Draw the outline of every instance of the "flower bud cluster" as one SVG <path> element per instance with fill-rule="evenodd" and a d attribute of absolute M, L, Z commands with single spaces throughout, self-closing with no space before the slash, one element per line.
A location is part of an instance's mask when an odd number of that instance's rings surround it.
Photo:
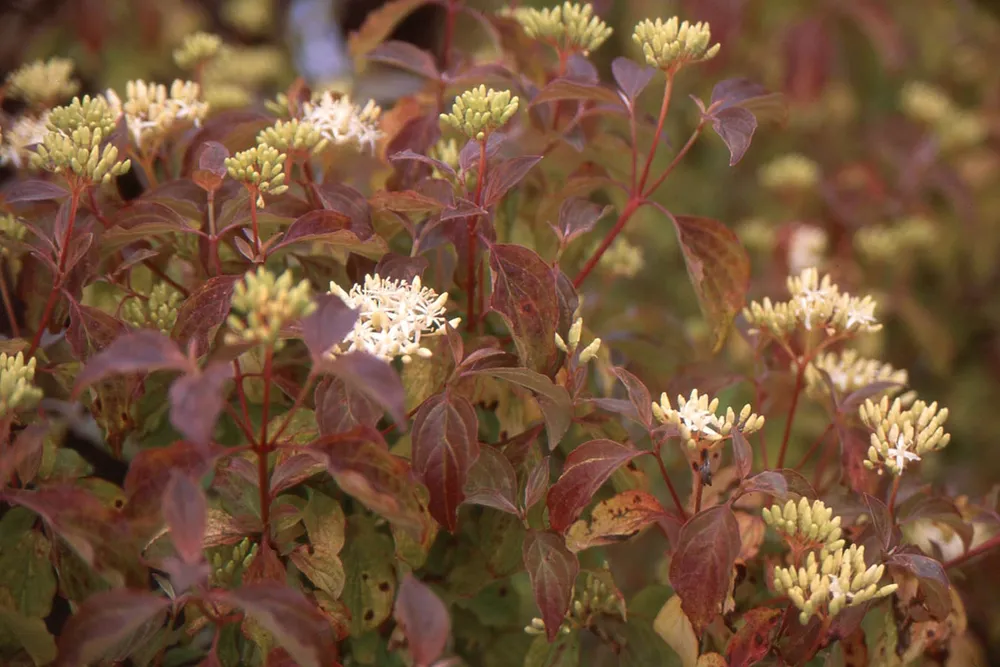
<path fill-rule="evenodd" d="M 901 91 L 901 106 L 905 114 L 931 128 L 944 148 L 965 148 L 980 144 L 988 135 L 988 127 L 982 118 L 974 113 L 959 108 L 945 91 L 931 84 L 919 81 L 913 81 L 906 84 Z"/>
<path fill-rule="evenodd" d="M 655 22 L 647 19 L 637 24 L 634 30 L 633 41 L 640 46 L 647 64 L 665 71 L 675 71 L 681 67 L 688 64 L 711 59 L 720 51 L 722 45 L 709 46 L 711 36 L 709 23 L 700 22 L 691 25 L 687 20 L 682 22 L 675 16 L 665 22 L 658 17 Z"/>
<path fill-rule="evenodd" d="M 776 190 L 808 190 L 816 187 L 819 182 L 820 174 L 819 166 L 812 160 L 800 154 L 794 153 L 776 158 L 760 169 L 759 180 L 763 187 Z"/>
<path fill-rule="evenodd" d="M 442 122 L 449 125 L 469 138 L 484 142 L 487 135 L 506 124 L 518 110 L 519 100 L 516 96 L 512 97 L 509 90 L 501 91 L 487 90 L 484 84 L 465 92 L 456 97 L 451 112 L 439 115 Z"/>
<path fill-rule="evenodd" d="M 631 243 L 624 236 L 619 235 L 603 254 L 598 263 L 602 269 L 615 276 L 626 278 L 632 278 L 640 272 L 645 265 L 643 252 L 641 248 Z M 601 241 L 596 242 L 591 254 L 596 250 Z"/>
<path fill-rule="evenodd" d="M 251 343 L 276 343 L 282 327 L 312 313 L 316 307 L 311 295 L 311 287 L 306 279 L 294 285 L 291 271 L 287 270 L 279 277 L 261 265 L 255 273 L 249 271 L 242 280 L 236 284 L 232 298 L 232 307 L 235 312 L 228 317 L 227 322 L 230 330 L 226 336 L 226 344 Z"/>
<path fill-rule="evenodd" d="M 238 584 L 242 573 L 250 566 L 258 551 L 258 544 L 245 537 L 227 553 L 223 550 L 219 550 L 214 553 L 210 560 L 213 584 L 225 588 Z"/>
<path fill-rule="evenodd" d="M 886 389 L 885 395 L 891 396 L 899 393 L 908 382 L 908 372 L 904 369 L 895 369 L 890 365 L 875 359 L 862 358 L 857 351 L 848 349 L 838 353 L 834 352 L 822 353 L 810 364 L 806 367 L 804 376 L 807 384 L 807 392 L 812 398 L 821 399 L 829 396 L 829 388 L 820 371 L 824 371 L 832 384 L 842 397 L 877 382 L 889 382 L 896 383 L 901 386 Z"/>
<path fill-rule="evenodd" d="M 233 157 L 226 158 L 224 163 L 230 176 L 236 180 L 245 183 L 249 188 L 253 188 L 258 195 L 256 205 L 261 208 L 264 204 L 262 195 L 268 193 L 277 195 L 286 192 L 288 187 L 285 183 L 284 165 L 287 155 L 280 152 L 275 148 L 265 143 L 261 143 L 256 146 L 247 150 L 236 153 Z"/>
<path fill-rule="evenodd" d="M 31 159 L 34 166 L 55 173 L 70 175 L 94 183 L 108 182 L 114 176 L 119 176 L 130 169 L 130 160 L 118 161 L 118 149 L 113 145 L 104 143 L 114 128 L 115 120 L 105 99 L 86 96 L 82 100 L 75 97 L 71 104 L 53 109 L 48 118 L 48 131 Z"/>
<path fill-rule="evenodd" d="M 785 594 L 801 612 L 799 619 L 804 626 L 815 613 L 832 618 L 845 608 L 857 605 L 892 594 L 897 588 L 897 584 L 878 586 L 884 572 L 884 565 L 865 566 L 864 547 L 851 545 L 849 549 L 839 549 L 822 557 L 822 561 L 818 560 L 815 552 L 809 552 L 804 567 L 776 567 L 774 571 L 774 584 L 777 592 Z"/>
<path fill-rule="evenodd" d="M 123 101 L 113 89 L 106 92 L 110 109 L 116 118 L 124 114 L 133 141 L 139 152 L 148 155 L 153 154 L 165 138 L 180 125 L 189 122 L 197 127 L 208 112 L 208 104 L 200 99 L 200 86 L 195 82 L 175 80 L 169 90 L 164 85 L 138 80 L 127 82 Z"/>
<path fill-rule="evenodd" d="M 579 345 L 582 333 L 583 321 L 581 317 L 577 317 L 571 326 L 565 341 L 558 332 L 555 333 L 554 340 L 556 347 L 568 355 L 572 356 L 576 351 Z M 579 362 L 584 365 L 594 359 L 600 350 L 601 342 L 601 338 L 594 338 L 594 340 L 581 350 L 579 356 Z"/>
<path fill-rule="evenodd" d="M 513 18 L 519 23 L 529 37 L 550 44 L 564 53 L 577 52 L 587 55 L 601 46 L 612 35 L 613 29 L 598 17 L 594 16 L 593 6 L 589 3 L 582 4 L 566 2 L 553 8 L 538 9 L 530 8 L 519 8 L 513 11 Z"/>
<path fill-rule="evenodd" d="M 122 316 L 125 321 L 139 328 L 152 327 L 168 335 L 173 330 L 178 314 L 178 310 L 182 300 L 182 295 L 177 291 L 164 282 L 154 286 L 147 300 L 134 298 L 127 301 L 122 308 Z"/>
<path fill-rule="evenodd" d="M 271 146 L 283 152 L 303 155 L 311 153 L 318 154 L 330 145 L 329 140 L 325 138 L 319 128 L 310 122 L 297 119 L 279 120 L 273 125 L 262 130 L 257 137 L 257 143 Z"/>
<path fill-rule="evenodd" d="M 903 220 L 891 226 L 867 226 L 857 231 L 854 236 L 854 247 L 869 260 L 892 266 L 896 266 L 921 252 L 933 248 L 940 238 L 935 224 L 924 217 L 915 216 Z"/>
<path fill-rule="evenodd" d="M 652 411 L 657 420 L 664 424 L 672 424 L 677 427 L 689 450 L 694 450 L 705 445 L 711 446 L 729 437 L 734 428 L 740 430 L 746 436 L 761 429 L 765 421 L 763 416 L 752 413 L 750 404 L 745 405 L 737 417 L 731 406 L 727 408 L 725 416 L 719 416 L 716 412 L 719 405 L 719 398 L 709 399 L 708 394 L 700 394 L 695 388 L 686 400 L 681 394 L 677 396 L 677 409 L 673 408 L 666 393 L 662 394 L 659 403 L 652 403 Z"/>
<path fill-rule="evenodd" d="M 185 37 L 182 43 L 173 53 L 174 62 L 183 70 L 190 71 L 211 60 L 218 54 L 223 45 L 222 38 L 215 34 L 203 32 L 196 32 Z"/>
<path fill-rule="evenodd" d="M 460 157 L 461 149 L 454 137 L 446 139 L 439 139 L 431 148 L 429 152 L 429 156 L 451 167 L 457 174 L 461 172 Z M 442 179 L 446 177 L 437 167 L 433 167 L 432 177 Z"/>
<path fill-rule="evenodd" d="M 10 74 L 7 78 L 8 91 L 11 96 L 25 101 L 29 106 L 38 109 L 49 108 L 61 101 L 76 94 L 79 89 L 79 82 L 72 77 L 73 63 L 71 59 L 55 57 L 45 61 L 35 61 L 24 65 Z"/>
<path fill-rule="evenodd" d="M 42 391 L 33 384 L 37 360 L 33 357 L 26 361 L 22 352 L 18 352 L 15 356 L 0 352 L 0 417 L 5 417 L 18 410 L 31 409 L 42 397 Z"/>
<path fill-rule="evenodd" d="M 868 451 L 868 459 L 863 463 L 868 469 L 877 470 L 880 475 L 886 469 L 893 476 L 901 475 L 910 461 L 918 461 L 928 453 L 943 449 L 950 442 L 950 435 L 943 430 L 943 423 L 948 419 L 948 408 L 939 408 L 936 402 L 928 404 L 919 399 L 907 408 L 899 397 L 889 403 L 889 397 L 884 397 L 877 403 L 868 398 L 859 409 L 861 420 L 871 431 L 871 445 Z"/>
<path fill-rule="evenodd" d="M 575 628 L 582 628 L 589 627 L 597 615 L 621 615 L 621 603 L 619 597 L 607 585 L 601 578 L 591 573 L 587 573 L 587 582 L 577 591 L 560 627 L 559 631 L 564 634 L 569 634 Z M 545 634 L 546 626 L 543 619 L 536 617 L 524 629 L 525 633 L 532 635 L 538 635 Z"/>
<path fill-rule="evenodd" d="M 783 507 L 776 504 L 771 507 L 762 509 L 763 518 L 766 524 L 773 527 L 791 539 L 812 546 L 818 546 L 821 556 L 844 549 L 845 542 L 842 538 L 841 517 L 833 517 L 833 510 L 819 500 L 815 500 L 811 505 L 806 497 L 802 497 L 798 503 L 790 499 Z"/>

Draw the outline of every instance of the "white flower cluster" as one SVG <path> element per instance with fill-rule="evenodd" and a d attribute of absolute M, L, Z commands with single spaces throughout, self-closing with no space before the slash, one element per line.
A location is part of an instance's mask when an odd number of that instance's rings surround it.
<path fill-rule="evenodd" d="M 10 128 L 3 132 L 3 141 L 0 145 L 0 165 L 11 164 L 18 169 L 28 164 L 27 156 L 30 147 L 42 143 L 48 131 L 48 111 L 41 116 L 37 117 L 25 114 L 19 117 Z"/>
<path fill-rule="evenodd" d="M 727 408 L 725 416 L 718 416 L 719 398 L 711 398 L 706 394 L 700 394 L 695 388 L 686 400 L 681 394 L 677 396 L 677 409 L 673 408 L 666 393 L 661 394 L 660 403 L 652 403 L 652 412 L 660 423 L 677 425 L 681 437 L 691 450 L 698 448 L 699 444 L 713 445 L 729 437 L 734 427 L 746 435 L 760 430 L 764 424 L 764 417 L 753 413 L 749 404 L 745 405 L 737 417 L 731 406 Z"/>
<path fill-rule="evenodd" d="M 376 274 L 366 276 L 363 284 L 353 286 L 348 293 L 332 281 L 329 290 L 358 312 L 358 319 L 353 330 L 346 339 L 330 352 L 334 355 L 359 350 L 389 361 L 401 356 L 403 363 L 409 363 L 414 355 L 425 358 L 431 356 L 431 351 L 421 345 L 422 337 L 443 333 L 446 321 L 445 310 L 448 293 L 438 295 L 433 289 L 423 286 L 418 275 L 412 282 L 383 278 Z M 447 322 L 454 328 L 459 327 L 460 317 Z"/>
<path fill-rule="evenodd" d="M 363 108 L 356 105 L 346 95 L 336 98 L 328 91 L 303 104 L 303 121 L 316 127 L 325 138 L 335 145 L 354 144 L 361 148 L 367 147 L 374 153 L 376 142 L 381 138 L 382 133 L 378 126 L 379 119 L 381 115 L 381 108 L 370 100 Z"/>
<path fill-rule="evenodd" d="M 124 114 L 135 145 L 143 153 L 154 152 L 160 143 L 177 124 L 188 121 L 197 127 L 208 112 L 208 104 L 200 99 L 200 88 L 198 84 L 190 81 L 175 80 L 169 90 L 162 84 L 136 80 L 127 82 L 124 101 L 110 88 L 105 95 L 112 113 L 117 117 Z"/>

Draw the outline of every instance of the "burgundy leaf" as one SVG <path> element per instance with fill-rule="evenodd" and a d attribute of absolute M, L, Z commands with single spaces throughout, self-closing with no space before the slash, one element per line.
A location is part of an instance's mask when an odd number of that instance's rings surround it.
<path fill-rule="evenodd" d="M 485 372 L 495 368 L 512 368 L 517 366 L 517 357 L 511 354 L 495 348 L 481 348 L 472 352 L 466 357 L 461 362 L 456 370 L 457 374 L 462 376 L 481 372 Z"/>
<path fill-rule="evenodd" d="M 808 104 L 817 102 L 827 86 L 837 55 L 837 46 L 832 38 L 829 21 L 824 21 L 820 16 L 808 16 L 786 27 L 782 48 L 784 65 L 784 91 L 798 104 Z"/>
<path fill-rule="evenodd" d="M 727 504 L 710 508 L 697 514 L 686 522 L 682 528 L 670 563 L 669 576 L 670 584 L 681 598 L 682 608 L 699 634 L 720 612 L 730 590 L 732 571 L 741 547 L 739 525 L 733 512 Z"/>
<path fill-rule="evenodd" d="M 394 616 L 397 622 L 402 628 L 415 667 L 428 667 L 438 659 L 443 651 L 451 632 L 451 622 L 447 607 L 435 593 L 411 574 L 407 574 L 400 583 L 394 609 Z"/>
<path fill-rule="evenodd" d="M 2 191 L 0 196 L 8 206 L 16 203 L 56 200 L 68 197 L 71 193 L 66 189 L 55 182 L 33 179 L 16 181 Z"/>
<path fill-rule="evenodd" d="M 381 43 L 366 55 L 367 60 L 388 64 L 411 72 L 429 79 L 436 80 L 440 77 L 433 56 L 425 50 L 419 48 L 408 42 L 392 40 Z"/>
<path fill-rule="evenodd" d="M 729 640 L 726 650 L 726 656 L 729 667 L 750 667 L 766 656 L 770 651 L 774 632 L 781 620 L 782 614 L 781 610 L 758 607 L 745 612 L 743 616 L 745 623 Z"/>
<path fill-rule="evenodd" d="M 205 453 L 204 447 L 185 441 L 178 441 L 166 447 L 153 447 L 141 449 L 131 461 L 123 485 L 127 500 L 125 511 L 129 516 L 142 517 L 160 512 L 165 491 L 173 474 L 178 473 L 187 475 L 196 479 L 200 478 L 208 471 L 213 459 Z"/>
<path fill-rule="evenodd" d="M 470 138 L 459 152 L 459 168 L 463 171 L 472 171 L 478 169 L 481 152 L 480 142 Z M 493 159 L 506 139 L 506 135 L 502 132 L 493 132 L 487 137 L 486 144 L 486 157 L 488 161 Z"/>
<path fill-rule="evenodd" d="M 450 165 L 441 161 L 413 151 L 409 149 L 405 149 L 389 156 L 389 161 L 393 162 L 414 161 L 437 170 L 453 178 L 457 177 L 454 170 Z"/>
<path fill-rule="evenodd" d="M 208 192 L 215 192 L 221 187 L 227 173 L 225 161 L 230 155 L 228 149 L 220 143 L 213 141 L 209 141 L 202 144 L 198 153 L 197 167 L 192 173 L 191 179 L 200 187 Z"/>
<path fill-rule="evenodd" d="M 458 508 L 465 498 L 464 489 L 470 468 L 481 454 L 478 439 L 478 422 L 474 408 L 468 400 L 463 397 L 446 393 L 434 396 L 425 401 L 414 417 L 412 432 L 412 466 L 419 479 L 427 486 L 430 493 L 429 511 L 438 522 L 452 532 L 456 531 Z"/>
<path fill-rule="evenodd" d="M 539 461 L 529 473 L 525 484 L 524 497 L 524 512 L 527 512 L 544 497 L 549 487 L 550 475 L 550 459 L 547 455 Z"/>
<path fill-rule="evenodd" d="M 566 459 L 562 474 L 548 492 L 547 502 L 551 527 L 556 531 L 563 532 L 569 527 L 607 479 L 622 465 L 645 452 L 610 440 L 600 439 L 584 443 L 571 452 Z"/>
<path fill-rule="evenodd" d="M 550 450 L 555 448 L 568 430 L 572 420 L 573 405 L 571 397 L 564 387 L 555 384 L 547 377 L 524 368 L 491 367 L 478 372 L 522 386 L 536 393 L 546 426 L 547 436 Z"/>
<path fill-rule="evenodd" d="M 172 540 L 182 560 L 190 565 L 202 560 L 203 552 L 202 548 L 205 532 L 207 509 L 207 502 L 201 487 L 188 474 L 174 470 L 163 496 L 163 516 L 170 531 Z"/>
<path fill-rule="evenodd" d="M 325 377 L 317 384 L 314 394 L 315 408 L 318 427 L 321 435 L 332 435 L 348 431 L 358 426 L 374 426 L 383 415 L 384 410 L 366 394 L 337 377 Z"/>
<path fill-rule="evenodd" d="M 182 347 L 187 347 L 193 340 L 198 356 L 209 351 L 209 334 L 223 323 L 230 310 L 232 295 L 235 284 L 243 276 L 227 275 L 210 278 L 193 291 L 180 307 L 171 337 L 179 342 Z"/>
<path fill-rule="evenodd" d="M 500 201 L 507 193 L 511 189 L 517 185 L 542 158 L 541 156 L 520 156 L 502 162 L 493 169 L 487 173 L 485 188 L 483 195 L 483 206 L 487 208 Z"/>
<path fill-rule="evenodd" d="M 952 603 L 950 591 L 950 583 L 945 570 L 940 562 L 927 556 L 911 553 L 896 553 L 889 557 L 887 562 L 888 566 L 902 571 L 916 578 L 923 601 L 928 611 L 935 619 L 942 620 L 946 618 L 952 609 Z"/>
<path fill-rule="evenodd" d="M 273 498 L 283 491 L 298 485 L 325 469 L 325 465 L 315 456 L 310 453 L 296 453 L 281 459 L 275 465 L 270 482 L 270 493 Z"/>
<path fill-rule="evenodd" d="M 732 443 L 734 464 L 737 470 L 738 475 L 741 480 L 746 478 L 750 473 L 752 469 L 753 459 L 753 451 L 747 439 L 739 429 L 733 429 L 732 434 Z"/>
<path fill-rule="evenodd" d="M 561 100 L 585 100 L 615 105 L 621 105 L 622 101 L 615 92 L 604 86 L 567 78 L 557 78 L 546 85 L 531 101 L 531 106 Z"/>
<path fill-rule="evenodd" d="M 612 63 L 612 73 L 619 88 L 631 105 L 652 79 L 657 72 L 655 68 L 637 63 L 634 59 L 624 57 L 617 57 Z"/>
<path fill-rule="evenodd" d="M 326 667 L 329 663 L 329 656 L 335 653 L 336 649 L 329 620 L 315 605 L 300 592 L 282 583 L 266 581 L 244 583 L 241 587 L 215 593 L 214 597 L 219 602 L 242 609 L 252 618 L 273 635 L 274 640 L 302 667 Z"/>
<path fill-rule="evenodd" d="M 350 219 L 345 215 L 337 211 L 322 209 L 311 211 L 296 219 L 288 228 L 280 241 L 273 246 L 274 251 L 288 246 L 294 243 L 322 241 L 335 243 L 341 239 L 348 240 L 358 239 L 356 235 L 350 228 Z"/>
<path fill-rule="evenodd" d="M 567 66 L 566 77 L 571 80 L 582 83 L 594 85 L 599 82 L 599 74 L 593 63 L 581 53 L 573 53 L 567 60 Z"/>
<path fill-rule="evenodd" d="M 74 386 L 73 395 L 77 395 L 85 388 L 109 376 L 133 373 L 146 373 L 158 370 L 172 370 L 183 371 L 192 370 L 192 363 L 179 349 L 174 341 L 157 330 L 143 329 L 120 336 L 98 354 L 90 359 L 78 375 Z"/>
<path fill-rule="evenodd" d="M 341 342 L 353 328 L 358 316 L 357 311 L 349 307 L 341 298 L 334 294 L 322 294 L 317 299 L 317 308 L 313 313 L 302 320 L 302 337 L 306 346 L 315 360 L 319 360 L 335 345 Z"/>
<path fill-rule="evenodd" d="M 232 374 L 232 365 L 222 362 L 213 362 L 203 371 L 197 371 L 185 374 L 173 382 L 168 392 L 170 403 L 170 420 L 172 425 L 189 440 L 201 446 L 210 442 L 218 416 L 222 411 L 227 399 L 222 387 Z"/>
<path fill-rule="evenodd" d="M 817 498 L 816 492 L 805 478 L 799 472 L 789 469 L 767 470 L 744 480 L 741 487 L 743 493 L 750 493 L 759 492 L 774 496 L 783 500 L 792 497 L 798 497 Z"/>
<path fill-rule="evenodd" d="M 437 211 L 449 204 L 415 190 L 391 191 L 377 190 L 368 201 L 373 209 L 393 211 L 403 213 L 420 213 Z"/>
<path fill-rule="evenodd" d="M 734 232 L 716 220 L 692 216 L 673 216 L 688 273 L 702 309 L 711 326 L 713 351 L 719 350 L 736 315 L 745 305 L 750 279 L 750 263 L 748 255 Z"/>
<path fill-rule="evenodd" d="M 364 352 L 357 351 L 338 356 L 332 360 L 324 360 L 316 369 L 339 378 L 349 388 L 362 394 L 385 409 L 399 425 L 406 424 L 405 394 L 400 378 L 391 365 L 381 359 Z"/>
<path fill-rule="evenodd" d="M 523 546 L 523 560 L 530 579 L 535 600 L 541 612 L 549 642 L 554 640 L 565 615 L 569 608 L 579 567 L 578 558 L 566 548 L 563 537 L 553 533 L 530 530 L 525 536 Z"/>
<path fill-rule="evenodd" d="M 383 256 L 375 266 L 374 273 L 382 277 L 411 282 L 418 276 L 422 276 L 429 266 L 429 262 L 426 257 L 420 256 L 413 257 L 390 252 Z"/>
<path fill-rule="evenodd" d="M 845 397 L 844 397 L 837 410 L 842 414 L 854 414 L 860 406 L 866 399 L 875 397 L 889 391 L 904 388 L 906 384 L 888 381 L 877 381 L 869 384 L 854 391 Z"/>
<path fill-rule="evenodd" d="M 11 446 L 5 450 L 0 458 L 0 491 L 4 488 L 10 480 L 11 473 L 17 471 L 23 485 L 31 481 L 21 471 L 20 466 L 24 463 L 40 458 L 45 441 L 51 428 L 51 424 L 44 422 L 35 422 L 25 428 L 17 434 Z"/>
<path fill-rule="evenodd" d="M 517 491 L 517 476 L 513 467 L 506 457 L 496 449 L 488 445 L 481 445 L 479 457 L 469 470 L 465 490 L 465 503 L 491 507 L 515 515 L 520 515 L 516 502 L 515 495 Z"/>
<path fill-rule="evenodd" d="M 71 272 L 86 255 L 93 245 L 94 238 L 94 234 L 89 232 L 76 235 L 71 241 L 64 269 L 67 273 Z"/>
<path fill-rule="evenodd" d="M 973 526 L 965 522 L 955 503 L 951 499 L 941 496 L 932 495 L 928 492 L 916 492 L 897 507 L 896 512 L 897 519 L 901 525 L 923 519 L 945 524 L 960 535 L 967 549 L 970 545 L 973 535 Z"/>
<path fill-rule="evenodd" d="M 56 664 L 60 667 L 75 667 L 92 663 L 104 657 L 104 653 L 170 607 L 172 602 L 167 598 L 142 591 L 118 589 L 94 593 L 85 600 L 75 614 L 69 619 L 58 638 L 58 656 Z"/>
<path fill-rule="evenodd" d="M 537 253 L 523 246 L 507 244 L 497 244 L 491 247 L 489 262 L 492 276 L 491 308 L 501 315 L 511 333 L 523 364 L 531 370 L 546 374 L 556 362 L 558 353 L 554 340 L 559 314 L 555 282 L 549 266 Z"/>
<path fill-rule="evenodd" d="M 70 300 L 69 304 L 70 322 L 66 337 L 75 358 L 82 361 L 89 359 L 93 354 L 99 352 L 109 346 L 114 340 L 127 333 L 127 329 L 121 321 L 99 309 Z"/>
<path fill-rule="evenodd" d="M 571 197 L 566 199 L 560 207 L 558 229 L 564 244 L 568 244 L 577 237 L 591 231 L 600 219 L 612 210 L 611 206 L 601 206 L 579 197 Z"/>
<path fill-rule="evenodd" d="M 633 374 L 621 367 L 613 367 L 613 372 L 624 385 L 626 389 L 631 403 L 634 407 L 639 420 L 647 429 L 653 427 L 652 400 L 650 394 L 646 386 Z"/>
<path fill-rule="evenodd" d="M 888 508 L 882 501 L 864 492 L 862 498 L 868 510 L 871 521 L 871 528 L 882 555 L 890 550 L 898 540 L 897 530 Z"/>
<path fill-rule="evenodd" d="M 731 157 L 729 164 L 733 166 L 739 162 L 749 148 L 752 137 L 757 127 L 757 120 L 753 113 L 741 107 L 728 107 L 711 113 L 712 127 L 724 142 L 730 151 Z"/>
<path fill-rule="evenodd" d="M 724 109 L 740 104 L 746 101 L 768 95 L 768 91 L 764 86 L 745 78 L 734 78 L 718 82 L 713 88 L 710 100 L 712 105 Z"/>
<path fill-rule="evenodd" d="M 361 240 L 366 240 L 374 234 L 371 211 L 367 198 L 354 188 L 340 183 L 332 182 L 320 184 L 317 188 L 321 200 L 325 208 L 346 216 L 350 223 L 349 227 Z"/>
<path fill-rule="evenodd" d="M 132 202 L 120 211 L 114 220 L 115 225 L 106 231 L 102 238 L 102 252 L 108 252 L 123 247 L 136 241 L 147 240 L 152 237 L 171 233 L 192 234 L 194 230 L 185 218 L 172 208 L 160 202 L 139 200 Z"/>

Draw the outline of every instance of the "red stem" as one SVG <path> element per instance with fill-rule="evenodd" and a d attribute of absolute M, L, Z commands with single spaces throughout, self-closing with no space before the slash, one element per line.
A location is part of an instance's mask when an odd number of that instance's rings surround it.
<path fill-rule="evenodd" d="M 655 191 L 672 172 L 679 163 L 681 159 L 685 156 L 699 136 L 704 126 L 704 121 L 701 121 L 693 132 L 686 143 L 668 166 L 645 192 L 643 196 L 648 197 Z"/>
<path fill-rule="evenodd" d="M 703 491 L 704 486 L 702 480 L 701 474 L 698 472 L 694 472 L 695 490 L 695 498 L 694 513 L 698 514 L 701 510 Z"/>
<path fill-rule="evenodd" d="M 628 202 L 619 217 L 614 226 L 606 236 L 600 245 L 574 279 L 574 287 L 579 287 L 595 267 L 604 253 L 624 227 L 630 218 L 643 202 L 642 200 L 632 197 Z"/>
<path fill-rule="evenodd" d="M 1000 534 L 994 536 L 982 544 L 976 547 L 970 549 L 963 554 L 955 558 L 948 561 L 943 564 L 945 568 L 957 567 L 980 555 L 984 554 L 1000 545 Z"/>
<path fill-rule="evenodd" d="M 651 165 L 655 156 L 666 117 L 672 94 L 674 75 L 673 71 L 668 71 L 667 74 L 663 98 L 655 132 L 653 138 L 653 142 L 637 185 L 637 192 L 643 191 L 648 177 Z"/>
<path fill-rule="evenodd" d="M 802 359 L 798 366 L 792 400 L 776 465 L 779 469 L 783 467 L 788 444 L 793 423 L 803 385 L 804 372 L 808 362 Z"/>
<path fill-rule="evenodd" d="M 20 330 L 14 310 L 12 300 L 7 282 L 5 270 L 5 263 L 0 265 L 0 297 L 2 297 L 3 303 L 11 328 L 11 332 L 14 338 L 20 338 Z"/>
<path fill-rule="evenodd" d="M 263 370 L 263 400 L 259 440 L 255 449 L 258 461 L 258 481 L 261 507 L 262 533 L 262 539 L 267 541 L 270 537 L 270 498 L 268 456 L 271 448 L 267 437 L 269 410 L 271 379 L 273 362 L 273 346 L 268 346 L 265 355 Z"/>
<path fill-rule="evenodd" d="M 666 484 L 676 508 L 679 513 L 682 520 L 686 521 L 688 517 L 686 512 L 666 469 L 665 465 L 662 460 L 661 453 L 661 448 L 658 443 L 654 453 L 662 476 Z"/>
<path fill-rule="evenodd" d="M 473 331 L 476 325 L 476 230 L 478 218 L 472 215 L 467 221 L 467 249 L 468 257 L 466 281 L 467 285 L 467 319 L 466 326 L 468 331 Z M 474 197 L 476 205 L 481 205 L 481 198 L 487 170 L 486 144 L 488 139 L 484 137 L 480 144 L 479 167 Z"/>
<path fill-rule="evenodd" d="M 71 193 L 71 199 L 66 231 L 60 248 L 57 274 L 53 276 L 53 285 L 45 305 L 39 326 L 34 335 L 26 355 L 29 358 L 36 351 L 47 328 L 51 317 L 61 292 L 61 284 L 65 277 L 65 268 L 68 257 L 68 252 L 79 204 L 82 188 L 74 183 Z"/>
<path fill-rule="evenodd" d="M 894 515 L 894 512 L 901 479 L 898 475 L 894 479 L 888 505 L 888 512 L 891 519 Z"/>
<path fill-rule="evenodd" d="M 286 412 L 283 420 L 276 432 L 270 439 L 270 443 L 276 443 L 289 425 L 293 416 L 301 406 L 304 401 L 306 396 L 311 388 L 315 377 L 311 373 L 304 383 L 291 408 Z"/>
<path fill-rule="evenodd" d="M 214 207 L 215 192 L 210 189 L 207 193 L 208 220 L 209 228 L 209 260 L 214 263 L 215 273 L 217 276 L 222 274 L 221 263 L 219 252 L 219 238 L 217 234 Z"/>
<path fill-rule="evenodd" d="M 260 241 L 257 211 L 257 201 L 258 193 L 255 188 L 250 188 L 251 202 L 251 218 L 255 255 L 259 255 L 260 251 Z"/>

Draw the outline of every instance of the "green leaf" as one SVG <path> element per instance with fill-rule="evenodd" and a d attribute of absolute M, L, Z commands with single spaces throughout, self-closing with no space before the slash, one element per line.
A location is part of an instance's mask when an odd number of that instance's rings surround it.
<path fill-rule="evenodd" d="M 576 631 L 567 635 L 561 635 L 551 644 L 544 635 L 537 636 L 532 643 L 524 660 L 524 667 L 574 667 L 580 664 L 580 646 L 579 635 Z"/>
<path fill-rule="evenodd" d="M 48 665 L 54 661 L 57 653 L 55 639 L 49 632 L 43 619 L 37 617 L 31 618 L 0 606 L 0 646 L 8 646 L 12 644 L 11 640 L 17 641 L 29 655 L 37 666 Z"/>
<path fill-rule="evenodd" d="M 348 537 L 343 555 L 346 577 L 342 598 L 351 613 L 350 633 L 356 637 L 379 626 L 391 614 L 395 591 L 394 552 L 392 538 L 378 531 L 371 519 L 353 515 L 348 522 Z"/>
<path fill-rule="evenodd" d="M 292 561 L 315 586 L 335 599 L 339 598 L 344 588 L 346 577 L 344 567 L 338 555 L 344 546 L 346 522 L 343 511 L 339 503 L 331 497 L 313 490 L 302 515 L 309 539 L 309 545 L 301 545 L 294 550 L 290 557 Z"/>
<path fill-rule="evenodd" d="M 571 397 L 564 387 L 555 384 L 546 376 L 525 368 L 506 368 L 498 367 L 466 372 L 466 374 L 480 373 L 513 383 L 531 390 L 538 398 L 539 406 L 546 424 L 547 436 L 550 450 L 555 448 L 568 430 L 572 420 L 573 405 Z"/>
<path fill-rule="evenodd" d="M 51 563 L 52 544 L 40 531 L 29 530 L 20 534 L 20 539 L 9 546 L 5 545 L 0 550 L 0 607 L 13 602 L 14 608 L 26 617 L 43 618 L 49 614 L 53 597 L 56 592 L 56 579 Z M 5 518 L 4 525 L 0 527 L 4 528 L 8 525 Z"/>

